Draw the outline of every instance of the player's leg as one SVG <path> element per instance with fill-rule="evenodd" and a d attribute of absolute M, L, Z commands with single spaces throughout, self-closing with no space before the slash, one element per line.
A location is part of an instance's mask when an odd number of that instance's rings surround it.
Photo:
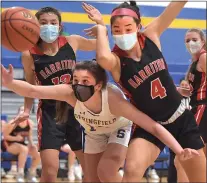
<path fill-rule="evenodd" d="M 77 158 L 81 165 L 82 169 L 82 171 L 81 172 L 81 168 L 80 170 L 77 174 L 78 179 L 81 179 L 82 175 L 82 173 L 83 170 L 84 176 L 84 180 L 82 181 L 85 181 L 85 178 L 86 176 L 84 172 L 85 170 L 85 166 L 84 155 L 82 146 L 83 146 L 82 142 L 83 136 L 83 132 L 82 128 L 77 120 L 71 114 L 69 123 L 67 125 L 66 136 L 66 140 L 69 145 L 71 149 L 75 154 Z"/>
<path fill-rule="evenodd" d="M 199 154 L 199 156 L 197 156 L 188 160 L 184 161 L 179 161 L 183 168 L 189 180 L 189 182 L 206 182 L 206 158 L 203 150 L 204 144 L 200 136 L 199 130 L 192 112 L 186 110 L 174 123 L 170 124 L 169 123 L 169 127 L 167 127 L 169 131 L 177 131 L 175 136 L 178 138 L 176 138 L 183 148 L 189 148 L 198 150 Z"/>
<path fill-rule="evenodd" d="M 97 169 L 98 175 L 101 182 L 121 182 L 123 177 L 120 175 L 119 170 L 123 165 L 125 160 L 129 142 L 131 134 L 131 125 L 128 125 L 128 126 L 120 128 L 112 133 L 110 134 L 107 147 L 102 156 Z"/>
<path fill-rule="evenodd" d="M 140 182 L 146 170 L 157 158 L 164 147 L 165 145 L 155 137 L 141 128 L 136 128 L 136 129 L 133 134 L 132 139 L 129 145 L 127 154 L 126 158 L 125 171 L 123 179 L 123 182 Z"/>
<path fill-rule="evenodd" d="M 42 166 L 41 178 L 40 181 L 43 182 L 55 182 L 57 178 L 57 175 L 59 167 L 59 152 L 64 140 L 66 132 L 66 124 L 59 124 L 54 120 L 55 114 L 50 114 L 49 111 L 44 111 L 44 115 L 38 116 L 39 118 L 38 131 L 38 138 L 40 154 Z"/>
<path fill-rule="evenodd" d="M 84 171 L 85 181 L 88 182 L 101 182 L 98 176 L 97 171 L 98 166 L 101 156 L 102 158 L 103 153 L 105 150 L 107 145 L 107 141 L 108 137 L 104 135 L 91 135 L 85 134 L 83 140 L 84 159 L 85 161 L 85 173 Z"/>

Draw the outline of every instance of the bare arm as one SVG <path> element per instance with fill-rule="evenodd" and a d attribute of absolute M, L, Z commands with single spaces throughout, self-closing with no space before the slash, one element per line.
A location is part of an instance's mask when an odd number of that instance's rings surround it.
<path fill-rule="evenodd" d="M 111 50 L 109 44 L 108 38 L 106 32 L 107 32 L 107 28 L 104 26 L 100 25 L 96 25 L 97 27 L 97 36 L 96 53 L 96 58 L 99 65 L 106 70 L 110 71 L 112 74 L 115 81 L 119 81 L 120 75 L 120 60 L 118 56 L 111 52 Z"/>
<path fill-rule="evenodd" d="M 7 124 L 5 125 L 5 129 L 3 133 L 4 137 L 5 140 L 10 141 L 22 141 L 23 139 L 24 138 L 19 135 L 15 136 L 11 136 L 10 134 L 14 128 L 15 126 L 15 124 L 12 124 L 13 120 L 12 120 Z"/>
<path fill-rule="evenodd" d="M 77 35 L 70 35 L 72 36 L 68 36 L 66 37 L 69 43 L 72 47 L 74 51 L 75 52 L 79 50 L 86 51 L 94 51 L 96 48 L 96 39 L 87 39 L 81 36 Z"/>
<path fill-rule="evenodd" d="M 51 99 L 63 101 L 67 101 L 69 100 L 72 93 L 73 92 L 71 86 L 66 84 L 63 84 L 51 86 L 40 86 L 32 85 L 26 82 L 18 80 L 13 80 L 11 83 L 5 86 L 6 87 L 21 96 L 23 96 L 32 98 L 47 99 Z"/>
<path fill-rule="evenodd" d="M 187 1 L 177 2 L 170 2 L 170 3 L 166 8 L 162 14 L 153 21 L 147 26 L 145 31 L 144 31 L 147 36 L 152 37 L 160 37 L 163 32 L 168 28 L 173 21 L 178 15 L 181 11 L 187 2 Z"/>
<path fill-rule="evenodd" d="M 40 86 L 32 85 L 24 81 L 17 80 L 13 79 L 13 69 L 12 65 L 9 65 L 9 71 L 6 70 L 3 65 L 1 65 L 2 77 L 2 85 L 6 87 L 21 96 L 23 96 L 32 98 L 47 99 L 52 99 L 56 100 L 65 101 L 72 105 L 73 106 L 75 99 L 75 95 L 74 97 L 73 91 L 70 85 L 66 84 L 57 85 L 51 86 Z"/>
<path fill-rule="evenodd" d="M 183 149 L 174 137 L 161 125 L 153 120 L 142 112 L 140 111 L 131 104 L 126 100 L 123 98 L 123 94 L 120 93 L 120 91 L 111 91 L 109 95 L 109 99 L 110 109 L 113 115 L 122 116 L 130 120 L 142 128 L 158 138 L 159 139 L 170 148 L 177 154 L 181 153 Z"/>
<path fill-rule="evenodd" d="M 35 143 L 33 143 L 33 121 L 31 120 L 29 120 L 30 129 L 28 139 L 29 146 L 30 144 L 31 146 Z"/>
<path fill-rule="evenodd" d="M 34 68 L 34 64 L 33 59 L 29 52 L 30 51 L 27 51 L 22 53 L 22 62 L 24 69 L 25 78 L 28 83 L 35 85 L 36 83 L 34 74 L 33 70 Z M 24 100 L 24 112 L 28 114 L 29 114 L 33 105 L 34 99 L 32 98 L 27 98 L 27 96 Z"/>

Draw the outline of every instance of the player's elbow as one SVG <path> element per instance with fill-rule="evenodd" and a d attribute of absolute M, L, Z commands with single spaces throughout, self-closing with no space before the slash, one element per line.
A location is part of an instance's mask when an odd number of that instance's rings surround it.
<path fill-rule="evenodd" d="M 104 55 L 100 54 L 98 55 L 97 53 L 96 60 L 100 66 L 104 69 L 108 71 L 112 71 L 113 67 L 113 65 L 114 64 L 110 63 L 110 59 L 109 58 L 111 57 L 106 55 L 108 54 Z"/>

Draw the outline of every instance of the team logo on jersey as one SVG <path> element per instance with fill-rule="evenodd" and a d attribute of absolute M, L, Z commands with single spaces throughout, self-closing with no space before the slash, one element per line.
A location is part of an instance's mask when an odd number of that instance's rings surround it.
<path fill-rule="evenodd" d="M 50 64 L 49 66 L 44 68 L 44 69 L 39 72 L 40 75 L 45 79 L 46 79 L 53 74 L 59 71 L 66 70 L 70 70 L 74 69 L 75 65 L 76 62 L 73 60 L 63 60 L 61 61 L 55 62 L 54 64 Z"/>
<path fill-rule="evenodd" d="M 77 120 L 81 120 L 85 122 L 87 125 L 92 126 L 102 127 L 106 127 L 116 122 L 116 118 L 114 118 L 111 120 L 106 120 L 104 121 L 95 119 L 87 118 L 87 117 L 80 114 L 74 114 L 74 115 Z"/>
<path fill-rule="evenodd" d="M 143 70 L 142 68 L 138 73 L 128 80 L 128 82 L 132 87 L 136 89 L 138 87 L 149 77 L 154 74 L 160 71 L 167 69 L 166 66 L 166 65 L 163 59 L 161 58 L 162 59 L 158 59 L 145 66 Z"/>

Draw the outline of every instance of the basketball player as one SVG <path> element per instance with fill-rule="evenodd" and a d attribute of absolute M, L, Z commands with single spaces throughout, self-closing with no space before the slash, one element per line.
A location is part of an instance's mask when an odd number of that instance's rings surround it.
<path fill-rule="evenodd" d="M 189 30 L 188 30 L 185 37 L 185 41 L 186 47 L 191 55 L 192 57 L 192 62 L 190 66 L 189 70 L 186 76 L 186 80 L 187 80 L 189 85 L 183 88 L 189 89 L 189 95 L 191 99 L 191 100 L 190 104 L 192 108 L 191 111 L 193 112 L 203 140 L 206 146 L 207 140 L 207 109 L 206 107 L 207 103 L 206 84 L 207 80 L 206 75 L 206 39 L 205 35 L 203 31 L 199 29 L 194 28 Z M 177 170 L 178 176 L 178 182 L 189 182 L 189 180 L 185 172 L 180 164 L 176 158 L 175 163 L 175 165 Z M 185 92 L 185 90 L 181 90 L 181 94 Z M 204 148 L 205 156 L 206 154 L 206 148 Z"/>
<path fill-rule="evenodd" d="M 185 103 L 181 96 L 177 91 L 172 79 L 168 71 L 167 66 L 161 51 L 160 36 L 166 30 L 182 9 L 186 2 L 171 2 L 167 7 L 163 13 L 148 25 L 146 27 L 143 32 L 140 32 L 141 26 L 141 21 L 139 9 L 134 1 L 129 4 L 125 2 L 121 4 L 112 11 L 111 20 L 112 35 L 115 42 L 115 46 L 112 54 L 109 45 L 106 26 L 97 25 L 85 30 L 89 36 L 96 36 L 97 40 L 97 62 L 105 69 L 111 72 L 114 79 L 130 97 L 132 102 L 136 107 L 156 121 L 158 121 L 176 138 L 183 148 L 193 148 L 199 151 L 200 156 L 191 159 L 184 162 L 181 162 L 189 178 L 190 182 L 206 182 L 206 159 L 203 150 L 204 145 L 202 141 L 195 121 L 192 113 L 186 109 Z M 145 130 L 137 127 L 133 134 L 132 140 L 129 146 L 126 161 L 126 167 L 123 182 L 136 182 L 140 181 L 147 167 L 154 162 L 164 147 L 163 143 Z"/>
<path fill-rule="evenodd" d="M 76 61 L 76 54 L 77 50 L 83 50 L 87 51 L 94 50 L 96 41 L 94 40 L 89 40 L 77 35 L 65 36 L 60 36 L 62 29 L 61 15 L 55 8 L 49 7 L 43 7 L 35 14 L 40 24 L 40 39 L 36 46 L 22 54 L 22 62 L 25 72 L 26 81 L 34 85 L 36 83 L 40 85 L 55 85 L 63 83 L 70 83 L 71 79 L 72 79 L 71 70 L 75 65 Z M 69 110 L 68 122 L 63 124 L 56 124 L 55 117 L 56 112 L 56 101 L 52 100 L 40 100 L 39 104 L 37 117 L 38 119 L 38 137 L 41 154 L 42 170 L 41 181 L 46 182 L 54 182 L 56 179 L 59 166 L 59 151 L 65 138 L 78 158 L 84 171 L 83 161 L 82 144 L 81 140 L 82 138 L 82 132 L 79 124 L 74 117 L 73 110 Z M 28 118 L 33 103 L 33 99 L 27 98 L 25 100 L 25 111 L 16 120 L 17 123 Z M 61 103 L 57 103 L 59 107 L 62 105 L 68 105 L 65 103 Z"/>
<path fill-rule="evenodd" d="M 36 176 L 36 169 L 40 162 L 40 156 L 37 149 L 36 144 L 35 146 L 32 139 L 33 123 L 31 120 L 28 119 L 15 126 L 12 119 L 6 126 L 3 133 L 4 137 L 3 144 L 4 148 L 3 149 L 15 155 L 18 155 L 18 173 L 16 178 L 17 182 L 24 182 L 24 168 L 28 154 L 32 157 L 32 164 L 29 172 L 28 181 L 31 182 L 38 182 L 35 176 Z M 20 107 L 18 113 L 20 113 L 24 111 L 24 107 Z M 26 137 L 28 140 L 28 145 L 25 143 Z"/>
<path fill-rule="evenodd" d="M 100 67 L 95 61 L 77 62 L 73 75 L 73 83 L 72 88 L 70 85 L 44 86 L 34 86 L 23 81 L 13 80 L 13 69 L 10 64 L 9 73 L 2 65 L 2 84 L 19 95 L 36 98 L 53 99 L 65 101 L 74 107 L 74 113 L 76 118 L 85 130 L 84 157 L 87 168 L 85 169 L 86 177 L 88 182 L 120 182 L 122 178 L 118 171 L 125 159 L 131 131 L 131 121 L 153 134 L 160 139 L 167 145 L 183 160 L 185 160 L 194 156 L 199 155 L 197 151 L 190 149 L 183 149 L 166 129 L 143 113 L 139 111 L 127 101 L 121 91 L 115 85 L 107 85 L 107 76 L 105 70 Z M 65 112 L 60 120 L 63 122 L 68 118 Z"/>

